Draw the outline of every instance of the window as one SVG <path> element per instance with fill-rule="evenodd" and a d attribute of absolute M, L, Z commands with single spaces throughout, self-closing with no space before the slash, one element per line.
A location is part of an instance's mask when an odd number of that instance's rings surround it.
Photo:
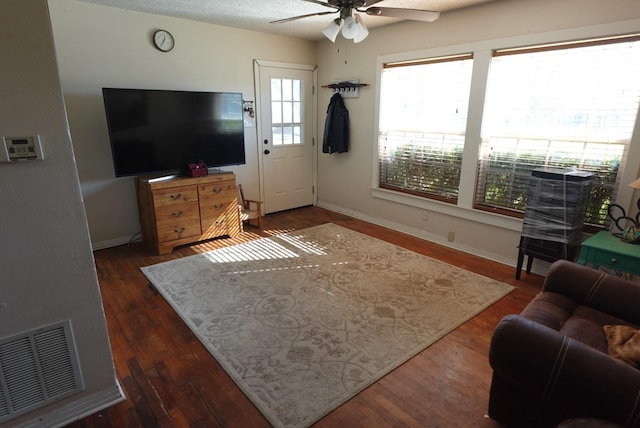
<path fill-rule="evenodd" d="M 271 78 L 271 95 L 272 105 L 271 109 L 272 127 L 272 140 L 274 146 L 302 144 L 302 115 L 301 111 L 302 107 L 301 101 L 302 85 L 300 80 L 291 79 Z"/>
<path fill-rule="evenodd" d="M 483 121 L 475 202 L 475 208 L 506 213 L 523 213 L 526 206 L 527 188 L 532 169 L 543 167 L 573 168 L 593 172 L 595 176 L 585 222 L 596 225 L 605 225 L 608 204 L 614 201 L 621 171 L 635 123 L 640 95 L 640 37 L 622 38 L 534 48 L 495 51 L 490 70 Z"/>
<path fill-rule="evenodd" d="M 464 144 L 472 69 L 472 55 L 450 57 L 384 64 L 382 73 L 379 124 L 379 187 L 454 203 L 457 201 Z"/>

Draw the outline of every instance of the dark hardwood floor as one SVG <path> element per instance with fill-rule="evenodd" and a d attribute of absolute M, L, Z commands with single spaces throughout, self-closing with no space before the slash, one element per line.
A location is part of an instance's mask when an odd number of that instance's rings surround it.
<path fill-rule="evenodd" d="M 175 250 L 166 256 L 153 256 L 139 243 L 97 251 L 95 257 L 118 378 L 127 397 L 122 403 L 73 423 L 68 427 L 269 427 L 268 423 L 164 300 L 145 279 L 139 267 L 293 230 L 330 222 L 361 232 L 477 273 L 517 286 L 517 289 L 368 388 L 316 423 L 313 427 L 500 427 L 486 416 L 491 374 L 487 356 L 491 334 L 498 321 L 506 314 L 519 312 L 540 289 L 543 277 L 523 273 L 521 281 L 516 281 L 514 268 L 437 245 L 314 206 L 265 216 L 262 230 L 247 226 L 242 235 L 234 239 L 221 239 Z"/>

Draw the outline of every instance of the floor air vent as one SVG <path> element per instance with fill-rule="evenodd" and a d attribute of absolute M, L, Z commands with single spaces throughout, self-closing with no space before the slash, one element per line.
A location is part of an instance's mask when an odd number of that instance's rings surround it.
<path fill-rule="evenodd" d="M 66 321 L 10 337 L 0 340 L 0 423 L 18 416 L 80 391 L 84 389 L 70 322 Z"/>

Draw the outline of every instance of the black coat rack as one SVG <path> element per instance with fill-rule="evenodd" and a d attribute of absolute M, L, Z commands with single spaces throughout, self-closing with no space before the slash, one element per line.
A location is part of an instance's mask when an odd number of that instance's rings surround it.
<path fill-rule="evenodd" d="M 358 91 L 360 87 L 366 87 L 370 84 L 363 83 L 359 83 L 356 81 L 340 81 L 338 82 L 334 82 L 330 84 L 322 85 L 322 88 L 327 88 L 331 89 L 333 93 L 339 93 L 345 98 L 357 98 L 359 95 L 359 91 Z"/>

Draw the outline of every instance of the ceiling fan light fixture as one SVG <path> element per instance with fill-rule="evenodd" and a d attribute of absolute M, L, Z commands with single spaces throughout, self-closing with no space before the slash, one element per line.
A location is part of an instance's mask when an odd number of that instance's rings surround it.
<path fill-rule="evenodd" d="M 318 4 L 331 9 L 323 11 L 290 17 L 273 21 L 270 23 L 285 23 L 305 18 L 339 13 L 339 17 L 330 22 L 328 26 L 321 31 L 331 42 L 335 43 L 338 34 L 341 30 L 344 38 L 354 40 L 354 43 L 359 43 L 368 37 L 369 31 L 362 18 L 356 11 L 369 15 L 416 21 L 433 22 L 439 18 L 441 12 L 427 10 L 397 7 L 369 7 L 384 0 L 300 0 L 307 2 Z"/>
<path fill-rule="evenodd" d="M 340 18 L 331 21 L 329 25 L 322 30 L 322 34 L 330 40 L 330 41 L 335 43 L 336 38 L 339 32 L 340 32 L 341 24 L 342 23 Z"/>
<path fill-rule="evenodd" d="M 361 26 L 356 20 L 353 16 L 347 16 L 344 20 L 344 26 L 343 24 L 342 34 L 344 38 L 349 39 L 354 39 L 358 34 L 360 32 Z"/>
<path fill-rule="evenodd" d="M 365 39 L 369 35 L 369 31 L 364 21 L 360 15 L 355 13 L 355 17 L 356 21 L 360 27 L 360 29 L 358 33 L 354 38 L 354 43 L 359 43 Z"/>

